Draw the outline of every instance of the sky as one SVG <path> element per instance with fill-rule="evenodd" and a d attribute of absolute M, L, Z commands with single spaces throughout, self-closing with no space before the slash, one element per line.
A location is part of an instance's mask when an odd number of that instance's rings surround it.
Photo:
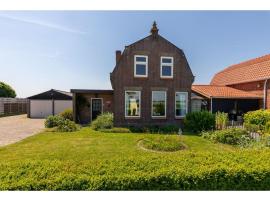
<path fill-rule="evenodd" d="M 138 40 L 148 36 L 154 19 L 159 29 L 159 34 L 167 39 L 183 50 L 195 77 L 195 84 L 208 84 L 215 73 L 231 65 L 250 59 L 265 55 L 270 53 L 270 11 L 264 11 L 0 11 L 0 81 L 6 82 L 14 88 L 18 97 L 27 97 L 48 90 L 52 88 L 67 91 L 71 89 L 111 89 L 109 74 L 115 66 L 115 50 L 124 50 L 124 47 Z"/>

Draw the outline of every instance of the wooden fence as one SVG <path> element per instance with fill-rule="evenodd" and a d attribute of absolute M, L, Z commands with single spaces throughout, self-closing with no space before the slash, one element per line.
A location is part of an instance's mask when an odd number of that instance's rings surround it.
<path fill-rule="evenodd" d="M 28 100 L 27 99 L 19 98 L 0 98 L 0 116 L 5 115 L 9 115 L 26 114 L 27 112 L 27 104 Z"/>

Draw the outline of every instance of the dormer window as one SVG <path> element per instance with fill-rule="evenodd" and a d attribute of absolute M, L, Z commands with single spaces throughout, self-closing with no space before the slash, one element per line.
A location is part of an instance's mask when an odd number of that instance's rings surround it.
<path fill-rule="evenodd" d="M 161 57 L 161 62 L 160 73 L 160 77 L 163 78 L 173 78 L 173 57 Z"/>
<path fill-rule="evenodd" d="M 148 75 L 148 56 L 140 55 L 135 55 L 134 58 L 134 77 L 147 77 Z"/>

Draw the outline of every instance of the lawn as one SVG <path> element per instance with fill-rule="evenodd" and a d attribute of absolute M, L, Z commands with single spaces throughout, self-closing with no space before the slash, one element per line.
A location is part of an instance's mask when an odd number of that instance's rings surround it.
<path fill-rule="evenodd" d="M 184 135 L 182 139 L 187 148 L 176 152 L 156 152 L 143 150 L 138 145 L 138 141 L 150 137 L 159 137 L 159 135 L 125 133 L 102 133 L 94 131 L 89 128 L 84 128 L 74 133 L 54 133 L 46 132 L 33 136 L 15 144 L 0 148 L 0 190 L 7 190 L 207 190 L 212 189 L 216 190 L 241 189 L 270 189 L 270 150 L 244 150 L 227 145 L 215 144 L 196 135 Z M 180 137 L 175 134 L 170 137 Z"/>

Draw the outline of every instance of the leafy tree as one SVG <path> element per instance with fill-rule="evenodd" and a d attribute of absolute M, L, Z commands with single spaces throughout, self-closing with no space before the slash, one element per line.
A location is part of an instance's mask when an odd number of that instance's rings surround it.
<path fill-rule="evenodd" d="M 0 97 L 9 97 L 14 98 L 16 97 L 16 93 L 14 89 L 10 86 L 7 84 L 3 82 L 0 82 Z"/>

